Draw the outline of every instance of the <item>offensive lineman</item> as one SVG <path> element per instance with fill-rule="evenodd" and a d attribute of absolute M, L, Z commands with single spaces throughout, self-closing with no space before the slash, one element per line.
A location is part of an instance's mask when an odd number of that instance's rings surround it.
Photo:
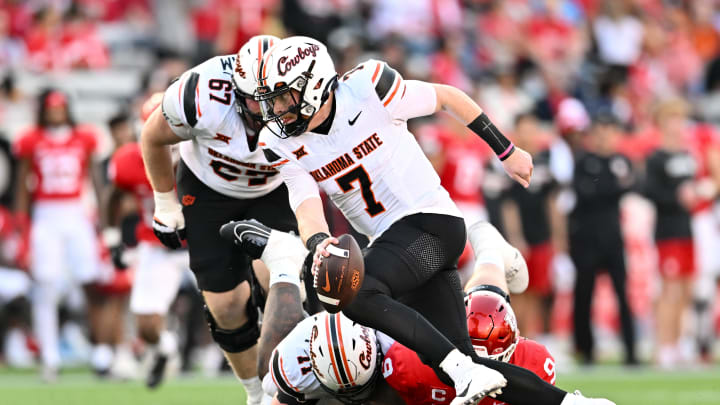
<path fill-rule="evenodd" d="M 212 337 L 223 350 L 235 373 L 247 389 L 249 405 L 259 403 L 262 391 L 257 368 L 263 369 L 267 363 L 267 356 L 277 342 L 270 341 L 255 347 L 261 332 L 258 326 L 258 307 L 262 304 L 261 287 L 251 288 L 251 283 L 256 284 L 249 257 L 221 239 L 218 233 L 219 226 L 230 220 L 257 218 L 279 230 L 296 231 L 296 221 L 288 205 L 287 190 L 276 170 L 268 165 L 257 143 L 259 130 L 263 126 L 257 103 L 253 99 L 254 79 L 246 73 L 278 39 L 271 36 L 257 36 L 250 39 L 237 54 L 214 57 L 186 72 L 166 90 L 161 108 L 154 111 L 144 126 L 141 137 L 141 147 L 147 173 L 154 192 L 155 207 L 153 228 L 159 239 L 170 248 L 178 248 L 186 236 L 190 258 L 190 265 L 204 298 Z M 263 336 L 279 341 L 284 333 L 273 329 L 275 325 L 284 325 L 275 318 L 301 315 L 300 311 L 273 311 L 273 293 L 267 298 Z M 180 142 L 180 159 L 177 172 L 177 194 L 169 146 Z M 303 248 L 297 260 L 298 270 L 304 258 Z"/>

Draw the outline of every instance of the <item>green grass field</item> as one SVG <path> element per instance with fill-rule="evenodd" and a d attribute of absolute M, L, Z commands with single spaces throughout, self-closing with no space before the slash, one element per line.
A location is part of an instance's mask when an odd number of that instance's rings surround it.
<path fill-rule="evenodd" d="M 212 379 L 197 377 L 176 378 L 155 391 L 149 392 L 140 382 L 100 382 L 85 371 L 65 372 L 56 385 L 46 385 L 40 382 L 36 374 L 25 371 L 15 372 L 5 370 L 0 372 L 0 405 L 79 405 L 83 404 L 102 405 L 194 405 L 201 404 L 224 405 L 239 405 L 244 403 L 244 394 L 237 381 L 231 375 Z M 619 405 L 639 405 L 720 404 L 720 369 L 716 368 L 703 371 L 683 371 L 664 373 L 645 369 L 629 370 L 613 367 L 601 367 L 593 370 L 577 371 L 571 374 L 561 374 L 558 378 L 558 386 L 568 390 L 581 389 L 587 396 L 598 395 L 605 396 L 613 400 Z"/>

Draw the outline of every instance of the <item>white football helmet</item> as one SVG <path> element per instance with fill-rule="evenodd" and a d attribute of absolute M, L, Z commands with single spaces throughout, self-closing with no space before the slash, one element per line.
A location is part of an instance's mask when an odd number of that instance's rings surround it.
<path fill-rule="evenodd" d="M 259 35 L 251 38 L 241 47 L 236 56 L 234 71 L 232 77 L 233 88 L 235 93 L 235 105 L 238 112 L 246 123 L 250 125 L 252 130 L 258 130 L 264 121 L 261 113 L 257 106 L 251 109 L 248 105 L 258 103 L 254 99 L 254 95 L 256 91 L 257 83 L 256 78 L 262 59 L 272 46 L 280 41 L 280 38 L 270 35 Z"/>
<path fill-rule="evenodd" d="M 380 374 L 381 354 L 374 330 L 353 322 L 341 313 L 331 314 L 324 312 L 318 314 L 316 322 L 312 329 L 310 340 L 310 354 L 313 372 L 325 390 L 346 403 L 361 403 L 369 397 Z"/>
<path fill-rule="evenodd" d="M 264 56 L 258 76 L 257 99 L 260 103 L 265 121 L 273 121 L 277 123 L 280 130 L 276 135 L 282 138 L 300 135 L 306 131 L 310 120 L 328 98 L 330 93 L 337 85 L 337 73 L 326 47 L 320 42 L 309 37 L 295 36 L 280 41 Z"/>

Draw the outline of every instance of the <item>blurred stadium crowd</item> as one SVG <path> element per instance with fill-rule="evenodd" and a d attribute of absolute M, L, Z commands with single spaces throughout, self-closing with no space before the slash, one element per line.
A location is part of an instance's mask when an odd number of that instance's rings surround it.
<path fill-rule="evenodd" d="M 565 348 L 586 365 L 611 356 L 631 364 L 651 362 L 665 368 L 712 361 L 712 345 L 718 328 L 717 283 L 720 269 L 720 209 L 717 205 L 720 181 L 720 2 L 713 0 L 333 0 L 0 0 L 0 300 L 0 365 L 26 367 L 41 363 L 35 331 L 46 321 L 31 310 L 42 295 L 28 269 L 49 252 L 30 252 L 30 232 L 42 215 L 18 199 L 17 168 L 23 153 L 21 134 L 44 121 L 52 107 L 68 108 L 74 125 L 87 125 L 99 180 L 87 185 L 82 206 L 91 214 L 98 240 L 110 216 L 122 219 L 124 244 L 133 247 L 137 208 L 131 199 L 111 207 L 103 203 L 107 181 L 107 163 L 114 150 L 138 137 L 142 123 L 142 104 L 186 69 L 214 55 L 235 53 L 249 37 L 260 34 L 311 36 L 328 44 L 342 73 L 371 56 L 386 61 L 406 78 L 451 84 L 471 94 L 504 133 L 535 157 L 533 185 L 527 191 L 512 183 L 494 163 L 493 153 L 454 121 L 441 116 L 411 122 L 420 143 L 441 176 L 443 184 L 470 221 L 487 218 L 527 257 L 531 277 L 529 292 L 513 299 L 523 335 Z M 118 375 L 128 371 L 142 349 L 128 323 L 127 304 L 133 269 L 114 269 L 112 245 L 97 249 L 90 245 L 76 247 L 94 256 L 106 270 L 101 289 L 85 295 L 71 276 L 77 263 L 48 262 L 68 274 L 61 297 L 61 364 L 85 363 L 91 356 L 100 369 L 115 361 Z M 171 323 L 182 339 L 183 366 L 217 370 L 222 358 L 207 334 L 192 278 L 188 276 L 172 310 Z M 334 235 L 350 231 L 340 214 L 333 215 Z M 90 345 L 104 347 L 99 355 Z"/>

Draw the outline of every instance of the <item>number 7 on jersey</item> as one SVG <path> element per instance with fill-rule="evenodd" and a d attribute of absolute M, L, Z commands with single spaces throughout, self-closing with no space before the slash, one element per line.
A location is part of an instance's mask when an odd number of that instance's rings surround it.
<path fill-rule="evenodd" d="M 335 180 L 344 193 L 351 191 L 354 187 L 353 182 L 358 181 L 361 189 L 361 194 L 366 206 L 365 210 L 372 218 L 385 211 L 385 208 L 381 202 L 376 201 L 374 194 L 371 188 L 372 182 L 367 172 L 362 165 L 361 165 Z"/>

